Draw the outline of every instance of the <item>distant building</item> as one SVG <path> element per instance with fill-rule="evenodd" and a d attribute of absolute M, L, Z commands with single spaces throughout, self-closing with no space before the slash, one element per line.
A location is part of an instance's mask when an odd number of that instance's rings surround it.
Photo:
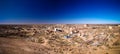
<path fill-rule="evenodd" d="M 109 29 L 112 29 L 112 26 L 109 26 Z"/>
<path fill-rule="evenodd" d="M 88 24 L 84 24 L 84 27 L 88 27 Z"/>

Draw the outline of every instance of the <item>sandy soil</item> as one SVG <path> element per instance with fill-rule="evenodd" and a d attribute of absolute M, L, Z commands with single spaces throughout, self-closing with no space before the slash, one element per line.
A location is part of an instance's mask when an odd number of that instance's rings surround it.
<path fill-rule="evenodd" d="M 0 54 L 48 54 L 53 52 L 51 51 L 46 47 L 38 43 L 28 42 L 27 40 L 27 42 L 23 40 L 19 39 L 13 39 L 0 37 Z M 48 51 L 49 51 L 49 52 L 48 53 Z"/>
<path fill-rule="evenodd" d="M 96 24 L 91 25 L 85 24 L 45 24 L 41 25 L 0 25 L 0 54 L 120 54 L 120 28 L 119 24 L 109 24 L 111 25 L 105 24 L 100 24 L 96 25 Z"/>

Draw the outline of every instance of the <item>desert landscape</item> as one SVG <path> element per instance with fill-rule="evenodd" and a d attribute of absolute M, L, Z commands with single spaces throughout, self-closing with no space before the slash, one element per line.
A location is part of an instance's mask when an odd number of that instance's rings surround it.
<path fill-rule="evenodd" d="M 0 54 L 120 54 L 120 24 L 29 24 L 27 25 L 0 25 Z"/>

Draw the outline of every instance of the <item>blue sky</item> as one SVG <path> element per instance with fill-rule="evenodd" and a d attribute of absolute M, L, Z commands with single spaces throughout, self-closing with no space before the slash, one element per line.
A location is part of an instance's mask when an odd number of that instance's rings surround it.
<path fill-rule="evenodd" d="M 3 23 L 7 23 L 7 24 L 11 23 L 15 24 L 24 23 L 33 23 L 37 24 L 46 23 L 47 24 L 52 23 L 50 24 L 55 23 L 53 24 L 57 23 L 61 23 L 66 24 L 66 23 L 73 24 L 73 23 L 82 24 L 86 23 L 89 24 L 103 24 L 107 23 L 107 24 L 111 23 L 115 24 L 113 23 L 120 23 L 120 1 L 118 0 L 0 0 L 0 21 L 1 25 Z"/>

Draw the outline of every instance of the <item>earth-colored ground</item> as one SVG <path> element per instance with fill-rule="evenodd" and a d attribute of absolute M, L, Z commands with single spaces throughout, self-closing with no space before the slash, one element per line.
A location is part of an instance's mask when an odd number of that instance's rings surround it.
<path fill-rule="evenodd" d="M 120 54 L 120 25 L 118 24 L 42 24 L 38 25 L 0 25 L 0 54 Z"/>

